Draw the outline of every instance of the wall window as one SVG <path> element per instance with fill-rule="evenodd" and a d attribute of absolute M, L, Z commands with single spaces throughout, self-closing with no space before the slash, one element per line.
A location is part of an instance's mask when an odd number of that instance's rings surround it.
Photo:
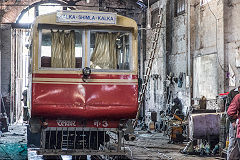
<path fill-rule="evenodd" d="M 156 9 L 152 11 L 151 14 L 152 15 L 151 18 L 151 24 L 152 28 L 155 28 L 157 23 L 158 23 L 159 19 L 158 15 L 159 13 L 159 9 Z"/>
<path fill-rule="evenodd" d="M 41 67 L 63 68 L 82 68 L 82 31 L 76 30 L 53 30 L 43 29 L 40 35 L 42 35 L 41 38 Z"/>
<path fill-rule="evenodd" d="M 177 16 L 184 13 L 185 11 L 185 0 L 175 0 L 175 15 Z"/>
<path fill-rule="evenodd" d="M 95 31 L 91 31 L 90 34 L 90 68 L 97 69 L 121 70 L 130 70 L 131 63 L 130 62 L 130 45 L 131 47 L 130 41 L 130 33 L 128 32 L 114 32 L 116 31 L 111 32 Z"/>

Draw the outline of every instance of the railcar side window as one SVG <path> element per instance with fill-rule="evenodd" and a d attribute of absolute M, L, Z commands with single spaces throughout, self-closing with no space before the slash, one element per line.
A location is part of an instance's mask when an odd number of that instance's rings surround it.
<path fill-rule="evenodd" d="M 41 67 L 63 68 L 82 68 L 82 31 L 76 30 L 50 30 L 44 29 L 42 30 L 41 45 Z"/>
<path fill-rule="evenodd" d="M 109 32 L 91 31 L 90 34 L 90 67 L 94 69 L 100 69 L 121 70 L 130 70 L 131 63 L 130 62 L 130 33 L 128 32 Z"/>

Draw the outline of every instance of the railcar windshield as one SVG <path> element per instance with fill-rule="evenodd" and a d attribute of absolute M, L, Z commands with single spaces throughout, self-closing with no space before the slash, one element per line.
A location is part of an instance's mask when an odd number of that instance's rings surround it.
<path fill-rule="evenodd" d="M 82 68 L 82 31 L 76 30 L 51 30 L 43 29 L 41 33 L 41 67 L 63 68 Z"/>
<path fill-rule="evenodd" d="M 90 67 L 94 69 L 101 69 L 126 70 L 130 70 L 130 40 L 130 33 L 126 32 L 107 32 L 95 31 L 91 31 L 90 37 L 91 41 L 90 48 Z"/>
<path fill-rule="evenodd" d="M 55 68 L 84 68 L 85 65 L 93 69 L 100 70 L 131 70 L 132 63 L 131 62 L 131 32 L 125 31 L 94 30 L 79 30 L 75 29 L 73 30 L 69 29 L 65 30 L 41 29 L 40 33 L 39 31 L 41 45 L 40 46 L 40 60 L 41 58 L 40 67 L 43 68 L 48 67 Z"/>

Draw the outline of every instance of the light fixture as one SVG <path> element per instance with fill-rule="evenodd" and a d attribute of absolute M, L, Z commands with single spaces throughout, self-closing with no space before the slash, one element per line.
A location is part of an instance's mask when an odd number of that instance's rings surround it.
<path fill-rule="evenodd" d="M 148 4 L 147 13 L 147 24 L 146 29 L 149 29 L 147 30 L 151 29 L 150 18 L 151 20 L 150 7 L 149 0 L 148 0 Z"/>

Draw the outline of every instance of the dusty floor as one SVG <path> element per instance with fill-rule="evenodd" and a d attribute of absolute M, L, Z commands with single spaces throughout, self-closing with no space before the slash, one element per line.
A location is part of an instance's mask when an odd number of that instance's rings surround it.
<path fill-rule="evenodd" d="M 135 160 L 144 160 L 148 159 L 150 160 L 154 159 L 155 160 L 161 159 L 168 160 L 166 159 L 179 160 L 202 160 L 200 159 L 209 160 L 221 159 L 217 157 L 205 157 L 186 155 L 180 153 L 179 151 L 185 147 L 187 143 L 179 144 L 168 144 L 168 137 L 164 136 L 160 133 L 155 132 L 149 133 L 142 131 L 137 131 L 137 137 L 136 141 L 131 142 L 127 142 L 125 145 L 130 157 Z M 7 159 L 18 160 L 24 160 L 28 158 L 30 160 L 42 160 L 42 156 L 38 156 L 33 149 L 28 149 L 28 153 L 26 145 L 27 144 L 26 131 L 26 126 L 21 124 L 17 124 L 9 127 L 9 132 L 2 133 L 0 139 L 0 159 L 9 160 Z M 69 157 L 61 157 L 64 159 L 72 159 Z"/>
<path fill-rule="evenodd" d="M 1 133 L 0 142 L 0 159 L 3 160 L 26 160 L 27 158 L 27 145 L 26 130 L 26 126 L 23 124 L 18 124 L 10 126 L 9 127 L 9 132 L 7 132 Z"/>
<path fill-rule="evenodd" d="M 186 145 L 186 143 L 180 144 L 169 144 L 169 139 L 161 133 L 157 133 L 155 132 L 149 133 L 141 131 L 137 132 L 135 133 L 137 133 L 137 137 L 136 141 L 131 142 L 127 142 L 126 146 L 131 150 L 132 154 L 132 159 L 136 160 L 153 159 L 161 159 L 186 160 L 202 160 L 200 159 L 208 160 L 212 160 L 219 159 L 221 158 L 215 157 L 203 157 L 192 155 L 187 155 L 180 153 L 180 149 L 183 149 Z"/>

